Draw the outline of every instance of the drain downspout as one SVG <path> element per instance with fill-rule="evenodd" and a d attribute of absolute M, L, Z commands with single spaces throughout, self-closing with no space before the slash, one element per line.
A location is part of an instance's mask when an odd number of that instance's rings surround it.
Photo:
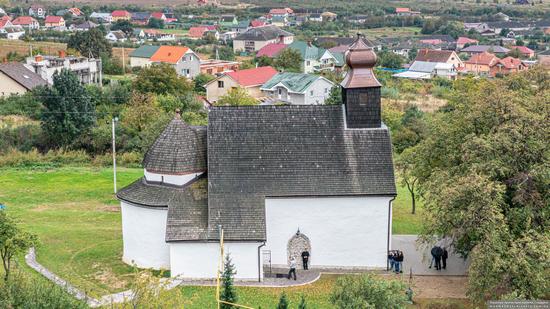
<path fill-rule="evenodd" d="M 389 270 L 389 261 L 387 257 L 388 253 L 389 255 L 390 248 L 390 244 L 391 226 L 391 217 L 392 207 L 392 203 L 396 198 L 396 196 L 393 197 L 393 198 L 389 200 L 388 209 L 388 222 L 387 241 L 387 251 L 386 255 L 387 265 L 387 270 Z"/>
<path fill-rule="evenodd" d="M 260 249 L 266 245 L 266 241 L 265 241 L 260 245 L 258 247 L 258 282 L 261 282 L 261 262 Z"/>

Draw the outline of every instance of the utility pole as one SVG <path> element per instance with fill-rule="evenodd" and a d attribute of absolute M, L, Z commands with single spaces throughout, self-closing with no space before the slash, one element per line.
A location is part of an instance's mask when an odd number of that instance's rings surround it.
<path fill-rule="evenodd" d="M 122 62 L 123 70 L 123 74 L 126 74 L 125 67 L 125 54 L 124 45 L 122 48 Z"/>
<path fill-rule="evenodd" d="M 114 191 L 115 195 L 117 192 L 117 186 L 116 167 L 116 155 L 115 126 L 117 121 L 118 123 L 118 117 L 114 117 L 112 120 L 112 146 L 113 166 L 113 171 Z"/>

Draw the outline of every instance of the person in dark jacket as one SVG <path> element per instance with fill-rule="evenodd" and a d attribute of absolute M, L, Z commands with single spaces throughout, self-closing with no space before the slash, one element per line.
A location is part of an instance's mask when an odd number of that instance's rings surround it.
<path fill-rule="evenodd" d="M 308 251 L 306 250 L 307 251 L 303 251 L 301 254 L 303 264 L 303 268 L 304 270 L 308 270 L 308 266 L 309 260 L 310 255 Z"/>
<path fill-rule="evenodd" d="M 442 268 L 445 269 L 446 269 L 446 262 L 448 258 L 448 253 L 445 247 L 443 247 L 442 260 Z"/>
<path fill-rule="evenodd" d="M 442 248 L 438 246 L 434 246 L 431 250 L 431 255 L 432 255 L 435 262 L 435 266 L 436 270 L 441 270 L 441 258 L 443 254 L 443 250 Z"/>
<path fill-rule="evenodd" d="M 401 273 L 403 272 L 402 268 L 403 268 L 402 264 L 404 259 L 404 255 L 402 251 L 398 250 L 396 253 L 395 258 L 394 256 L 396 266 L 395 268 L 395 272 L 397 273 Z"/>
<path fill-rule="evenodd" d="M 393 271 L 396 263 L 394 257 L 395 259 L 395 254 L 393 250 L 390 250 L 388 254 L 389 267 L 389 271 Z"/>

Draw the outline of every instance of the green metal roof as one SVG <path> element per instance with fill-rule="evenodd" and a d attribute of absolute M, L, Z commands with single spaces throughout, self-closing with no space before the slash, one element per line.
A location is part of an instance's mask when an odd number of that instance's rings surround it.
<path fill-rule="evenodd" d="M 150 58 L 159 48 L 159 46 L 151 45 L 143 45 L 133 51 L 129 54 L 132 57 L 146 58 Z"/>
<path fill-rule="evenodd" d="M 345 62 L 344 53 L 340 52 L 331 52 L 331 53 L 334 57 L 336 60 L 336 66 L 344 66 Z"/>
<path fill-rule="evenodd" d="M 282 84 L 292 92 L 303 93 L 313 82 L 317 80 L 320 76 L 309 74 L 282 72 L 284 73 L 279 73 L 274 76 L 261 87 L 263 89 L 271 89 L 276 85 L 280 83 Z"/>
<path fill-rule="evenodd" d="M 306 42 L 302 41 L 295 41 L 289 45 L 288 48 L 291 48 L 299 51 L 301 55 L 304 60 L 316 60 L 320 58 L 325 52 L 326 50 L 322 48 L 319 48 L 313 45 L 310 45 Z"/>

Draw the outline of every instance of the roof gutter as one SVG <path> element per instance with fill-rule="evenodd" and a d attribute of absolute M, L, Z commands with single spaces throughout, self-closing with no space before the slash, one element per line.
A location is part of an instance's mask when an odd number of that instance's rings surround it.
<path fill-rule="evenodd" d="M 389 200 L 388 205 L 388 221 L 387 240 L 387 251 L 386 255 L 387 265 L 387 270 L 389 270 L 389 261 L 387 258 L 387 254 L 388 254 L 390 250 L 390 246 L 391 228 L 391 221 L 392 207 L 392 203 L 396 198 L 396 196 L 393 197 L 393 198 Z"/>

